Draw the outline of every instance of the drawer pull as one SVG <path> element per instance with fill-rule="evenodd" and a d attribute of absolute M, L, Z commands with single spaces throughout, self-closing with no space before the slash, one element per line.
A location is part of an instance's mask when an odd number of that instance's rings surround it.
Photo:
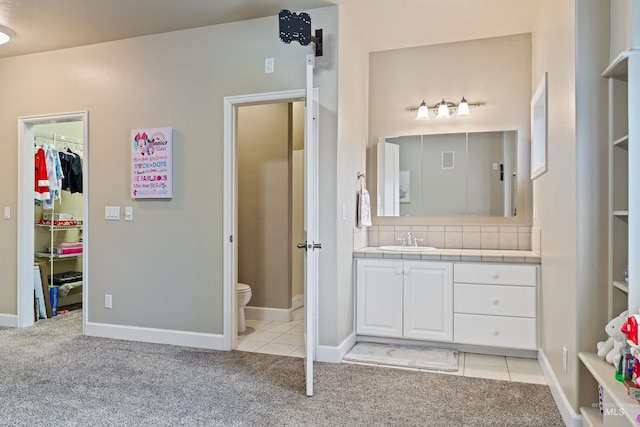
<path fill-rule="evenodd" d="M 495 272 L 494 271 L 491 275 L 492 278 L 497 280 L 499 277 L 499 273 Z"/>
<path fill-rule="evenodd" d="M 499 334 L 497 329 L 493 328 L 491 330 L 491 334 L 495 336 L 498 336 Z"/>
<path fill-rule="evenodd" d="M 496 298 L 491 298 L 491 302 L 493 305 L 497 305 L 499 304 L 499 300 Z"/>

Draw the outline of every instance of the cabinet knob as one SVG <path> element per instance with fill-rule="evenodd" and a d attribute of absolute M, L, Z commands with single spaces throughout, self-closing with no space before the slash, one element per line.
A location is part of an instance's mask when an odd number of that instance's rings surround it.
<path fill-rule="evenodd" d="M 499 300 L 496 298 L 491 298 L 491 302 L 493 305 L 497 305 L 499 304 Z"/>
<path fill-rule="evenodd" d="M 499 277 L 499 273 L 495 272 L 494 271 L 491 275 L 492 278 L 494 279 L 498 279 Z"/>
<path fill-rule="evenodd" d="M 491 330 L 491 334 L 495 336 L 499 336 L 497 335 L 499 334 L 497 329 L 493 328 Z"/>

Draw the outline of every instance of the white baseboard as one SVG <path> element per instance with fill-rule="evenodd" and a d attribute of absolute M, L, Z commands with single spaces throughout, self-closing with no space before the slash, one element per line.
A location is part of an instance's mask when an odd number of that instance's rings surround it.
<path fill-rule="evenodd" d="M 18 327 L 18 319 L 17 315 L 12 315 L 0 314 L 0 326 L 5 327 Z"/>
<path fill-rule="evenodd" d="M 211 334 L 170 330 L 116 325 L 88 322 L 85 328 L 85 334 L 89 336 L 153 343 L 174 345 L 217 350 L 226 350 L 224 344 L 224 336 L 221 334 Z"/>
<path fill-rule="evenodd" d="M 582 427 L 582 416 L 574 411 L 562 389 L 557 378 L 542 349 L 539 349 L 538 356 L 538 360 L 551 392 L 557 406 L 564 422 L 567 427 Z"/>
<path fill-rule="evenodd" d="M 302 294 L 298 295 L 297 295 L 292 298 L 292 310 L 294 310 L 294 311 L 304 306 L 304 295 Z"/>
<path fill-rule="evenodd" d="M 318 345 L 315 360 L 321 362 L 336 363 L 340 363 L 344 357 L 356 343 L 356 338 L 355 331 L 348 336 L 337 346 L 330 346 Z"/>
<path fill-rule="evenodd" d="M 264 307 L 259 307 L 245 306 L 245 319 L 256 320 L 274 321 L 283 322 L 288 322 L 293 320 L 293 309 L 280 309 Z"/>

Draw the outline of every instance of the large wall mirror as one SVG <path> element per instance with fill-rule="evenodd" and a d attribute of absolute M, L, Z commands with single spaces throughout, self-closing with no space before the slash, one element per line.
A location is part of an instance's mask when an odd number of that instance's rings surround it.
<path fill-rule="evenodd" d="M 475 216 L 512 217 L 517 215 L 517 156 L 518 136 L 515 130 L 487 132 L 470 132 L 392 137 L 379 138 L 377 150 L 378 171 L 377 196 L 378 216 Z"/>

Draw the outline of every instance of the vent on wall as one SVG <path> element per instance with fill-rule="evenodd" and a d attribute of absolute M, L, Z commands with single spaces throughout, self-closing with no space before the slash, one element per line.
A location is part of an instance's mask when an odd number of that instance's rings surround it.
<path fill-rule="evenodd" d="M 454 167 L 454 152 L 452 151 L 445 151 L 447 152 L 442 152 L 442 169 L 453 169 Z"/>

